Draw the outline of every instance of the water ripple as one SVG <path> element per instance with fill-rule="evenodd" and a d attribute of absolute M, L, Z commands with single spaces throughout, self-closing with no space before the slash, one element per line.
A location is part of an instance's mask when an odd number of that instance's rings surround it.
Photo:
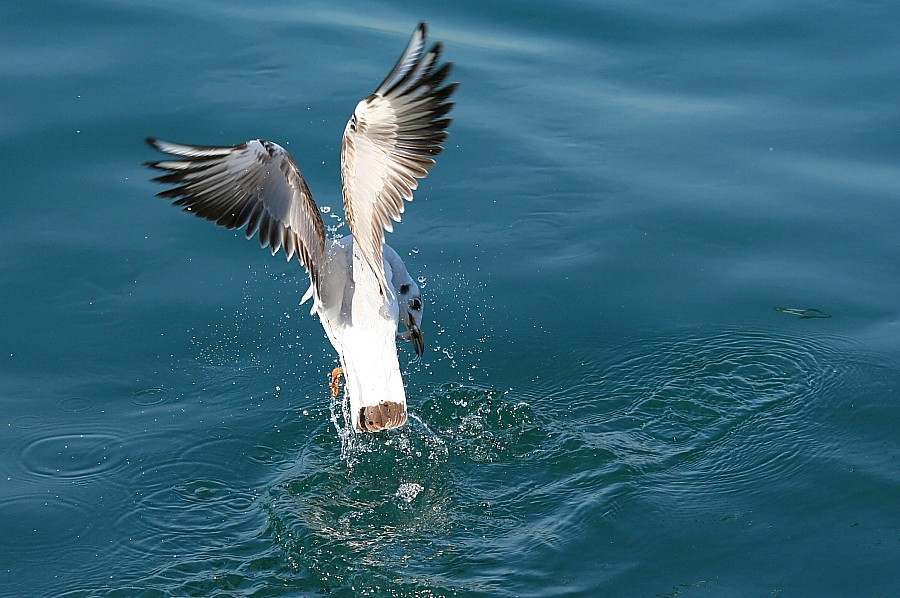
<path fill-rule="evenodd" d="M 18 448 L 15 460 L 26 478 L 51 478 L 85 482 L 93 478 L 107 475 L 126 466 L 127 460 L 123 449 L 124 443 L 123 438 L 115 431 L 101 431 L 83 432 L 79 431 L 61 432 L 55 430 L 49 434 L 33 435 L 22 442 Z"/>
<path fill-rule="evenodd" d="M 49 423 L 46 419 L 33 415 L 23 415 L 21 416 L 17 416 L 11 419 L 9 425 L 12 428 L 24 430 L 29 430 L 45 426 Z"/>
<path fill-rule="evenodd" d="M 131 403 L 136 406 L 142 407 L 146 407 L 159 404 L 165 402 L 170 399 L 172 393 L 171 389 L 159 386 L 143 389 L 136 391 L 131 395 Z"/>
<path fill-rule="evenodd" d="M 156 555 L 184 554 L 196 545 L 198 536 L 206 538 L 205 545 L 209 547 L 227 545 L 235 539 L 256 511 L 257 490 L 240 487 L 235 483 L 235 464 L 230 462 L 227 456 L 240 454 L 242 439 L 234 436 L 218 439 L 200 436 L 198 443 L 166 461 L 158 461 L 141 471 L 135 485 L 140 489 L 133 506 L 119 518 L 117 525 L 132 530 L 132 535 L 124 544 L 123 548 L 135 554 Z M 190 534 L 183 534 L 186 529 L 192 530 Z"/>
<path fill-rule="evenodd" d="M 45 492 L 26 493 L 0 498 L 0 511 L 3 515 L 5 532 L 7 541 L 14 538 L 15 553 L 28 555 L 43 559 L 53 554 L 60 561 L 64 561 L 64 551 L 59 550 L 61 542 L 81 537 L 91 527 L 92 517 L 91 507 L 68 496 Z"/>
<path fill-rule="evenodd" d="M 829 443 L 820 437 L 815 414 L 826 408 L 833 389 L 853 373 L 855 348 L 845 339 L 814 337 L 785 337 L 762 331 L 728 330 L 710 333 L 692 333 L 673 339 L 644 340 L 616 350 L 618 357 L 610 364 L 584 359 L 593 369 L 567 391 L 566 396 L 576 427 L 558 426 L 557 431 L 569 454 L 577 447 L 605 450 L 621 474 L 640 480 L 642 491 L 656 493 L 671 500 L 698 495 L 720 496 L 730 492 L 753 492 L 768 481 L 788 477 L 829 449 Z"/>
<path fill-rule="evenodd" d="M 259 588 L 277 578 L 290 595 L 382 595 L 405 596 L 471 594 L 505 596 L 527 594 L 526 588 L 556 583 L 553 571 L 572 566 L 567 559 L 601 540 L 612 547 L 633 544 L 635 503 L 647 504 L 671 517 L 709 513 L 718 518 L 739 516 L 728 502 L 738 494 L 751 498 L 767 485 L 785 489 L 830 448 L 821 423 L 858 374 L 860 349 L 842 338 L 780 335 L 765 331 L 727 329 L 639 340 L 593 354 L 575 355 L 579 367 L 555 369 L 543 384 L 503 390 L 460 384 L 439 385 L 412 400 L 410 423 L 397 431 L 357 435 L 348 428 L 341 400 L 333 403 L 330 423 L 323 407 L 318 417 L 299 416 L 250 442 L 237 426 L 217 425 L 198 433 L 176 455 L 150 460 L 140 472 L 134 506 L 116 525 L 131 532 L 116 556 L 127 560 L 142 555 L 164 560 L 140 585 L 163 595 L 227 595 Z M 237 466 L 267 471 L 267 481 L 244 479 Z M 508 580 L 509 554 L 516 554 L 517 580 Z M 122 586 L 109 595 L 127 595 L 133 588 Z"/>
<path fill-rule="evenodd" d="M 72 396 L 61 399 L 57 404 L 58 408 L 65 413 L 80 413 L 90 410 L 94 408 L 95 401 L 88 398 L 77 396 Z"/>

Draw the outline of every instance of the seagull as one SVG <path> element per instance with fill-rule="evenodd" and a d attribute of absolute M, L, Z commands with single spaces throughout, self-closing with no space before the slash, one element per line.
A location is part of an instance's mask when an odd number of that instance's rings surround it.
<path fill-rule="evenodd" d="M 410 340 L 418 358 L 425 353 L 422 319 L 424 306 L 421 292 L 397 252 L 385 243 L 385 231 L 393 232 L 392 221 L 399 222 L 406 204 L 441 152 L 451 119 L 446 116 L 455 104 L 449 100 L 459 83 L 446 81 L 453 63 L 440 63 L 443 46 L 439 41 L 426 49 L 426 23 L 419 23 L 400 59 L 375 92 L 358 103 L 344 130 L 341 154 L 342 197 L 351 235 L 329 240 L 320 211 L 295 161 L 284 148 L 270 141 L 257 139 L 231 146 L 194 146 L 147 138 L 148 145 L 175 158 L 145 164 L 164 173 L 151 180 L 173 186 L 157 194 L 188 212 L 229 229 L 245 228 L 248 240 L 257 234 L 262 247 L 269 247 L 274 256 L 281 249 L 289 262 L 295 255 L 307 271 L 311 284 L 300 304 L 312 298 L 311 314 L 317 315 L 342 364 L 333 372 L 332 389 L 343 372 L 353 429 L 370 433 L 402 426 L 407 422 L 407 401 L 397 353 L 397 339 Z M 397 331 L 401 321 L 406 330 Z"/>

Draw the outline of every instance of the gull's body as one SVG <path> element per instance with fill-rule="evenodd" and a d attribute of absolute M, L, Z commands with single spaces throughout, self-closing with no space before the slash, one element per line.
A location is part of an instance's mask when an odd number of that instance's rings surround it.
<path fill-rule="evenodd" d="M 159 194 L 188 211 L 228 228 L 246 227 L 248 239 L 258 232 L 262 246 L 270 246 L 273 254 L 283 248 L 288 261 L 296 254 L 309 274 L 311 285 L 305 297 L 313 300 L 312 313 L 317 314 L 342 363 L 353 426 L 358 430 L 373 431 L 401 426 L 407 419 L 406 397 L 396 347 L 397 337 L 412 339 L 418 356 L 425 350 L 421 324 L 423 305 L 420 292 L 398 254 L 384 242 L 384 230 L 392 231 L 391 220 L 399 221 L 405 205 L 441 150 L 450 120 L 444 117 L 454 105 L 448 100 L 457 84 L 445 84 L 451 64 L 437 65 L 442 48 L 438 42 L 425 52 L 425 23 L 419 24 L 400 60 L 376 92 L 359 103 L 344 132 L 341 159 L 343 201 L 352 235 L 338 239 L 326 239 L 324 223 L 307 185 L 290 155 L 280 145 L 259 139 L 228 147 L 188 146 L 148 138 L 151 146 L 181 159 L 148 164 L 167 173 L 153 180 L 178 185 Z M 398 323 L 404 323 L 409 331 L 398 336 Z"/>
<path fill-rule="evenodd" d="M 352 235 L 331 241 L 327 249 L 319 299 L 313 306 L 313 313 L 317 313 L 329 339 L 339 355 L 346 382 L 346 391 L 351 403 L 351 415 L 355 429 L 371 431 L 400 426 L 406 421 L 405 391 L 400 371 L 396 343 L 398 325 L 403 311 L 403 321 L 412 330 L 420 325 L 423 306 L 419 290 L 399 256 L 387 243 L 383 247 L 383 264 L 393 295 L 386 298 L 381 295 L 378 280 L 366 263 Z M 413 338 L 418 353 L 423 349 L 421 327 Z M 313 295 L 315 288 L 311 286 L 306 297 Z"/>

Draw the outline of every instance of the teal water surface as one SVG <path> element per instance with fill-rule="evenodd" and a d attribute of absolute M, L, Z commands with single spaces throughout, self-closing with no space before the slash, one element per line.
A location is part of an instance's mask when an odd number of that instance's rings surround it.
<path fill-rule="evenodd" d="M 896 396 L 900 373 L 900 103 L 900 9 L 892 3 L 463 2 L 438 6 L 399 2 L 365 3 L 94 1 L 5 4 L 0 10 L 0 173 L 0 313 L 0 596 L 201 596 L 892 596 L 900 594 L 900 412 Z M 421 359 L 400 348 L 412 419 L 397 432 L 355 436 L 347 431 L 327 383 L 337 359 L 307 305 L 298 305 L 308 283 L 301 268 L 160 201 L 143 163 L 159 157 L 141 142 L 148 135 L 196 144 L 231 144 L 259 137 L 279 142 L 293 154 L 334 232 L 344 235 L 339 176 L 340 137 L 354 105 L 382 81 L 419 20 L 427 20 L 461 84 L 446 150 L 389 239 L 425 291 L 427 352 Z"/>

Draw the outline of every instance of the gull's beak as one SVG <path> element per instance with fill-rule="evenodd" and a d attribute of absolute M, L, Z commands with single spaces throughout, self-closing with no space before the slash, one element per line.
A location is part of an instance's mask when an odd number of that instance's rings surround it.
<path fill-rule="evenodd" d="M 408 337 L 413 343 L 415 352 L 418 357 L 422 357 L 424 354 L 425 345 L 424 344 L 424 334 L 417 324 L 413 315 L 408 313 L 408 321 L 407 325 L 408 329 Z"/>

